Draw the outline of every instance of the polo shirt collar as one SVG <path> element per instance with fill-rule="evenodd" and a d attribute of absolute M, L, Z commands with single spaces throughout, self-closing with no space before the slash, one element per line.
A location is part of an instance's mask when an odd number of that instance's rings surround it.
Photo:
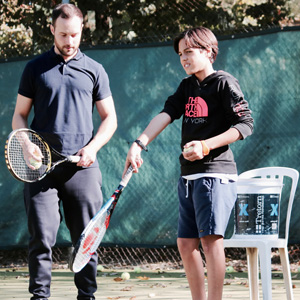
<path fill-rule="evenodd" d="M 54 46 L 52 46 L 52 47 L 49 52 L 50 52 L 50 57 L 59 59 L 60 61 L 64 61 L 64 60 L 61 55 L 55 53 L 54 48 Z M 76 55 L 70 60 L 77 60 L 77 61 L 83 57 L 83 53 L 81 52 L 79 48 L 78 49 Z"/>
<path fill-rule="evenodd" d="M 75 55 L 76 56 L 71 59 L 75 60 L 80 60 L 78 59 L 82 58 L 83 55 L 79 48 L 78 47 L 77 54 Z"/>

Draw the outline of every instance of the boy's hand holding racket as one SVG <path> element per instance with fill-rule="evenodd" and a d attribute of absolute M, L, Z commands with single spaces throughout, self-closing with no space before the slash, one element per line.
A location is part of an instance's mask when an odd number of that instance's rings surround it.
<path fill-rule="evenodd" d="M 136 140 L 132 145 L 128 151 L 124 169 L 123 176 L 125 175 L 126 171 L 130 165 L 132 166 L 133 170 L 134 173 L 138 173 L 138 168 L 140 168 L 143 163 L 143 158 L 142 160 L 141 154 L 142 150 L 148 151 L 147 147 L 139 140 Z"/>

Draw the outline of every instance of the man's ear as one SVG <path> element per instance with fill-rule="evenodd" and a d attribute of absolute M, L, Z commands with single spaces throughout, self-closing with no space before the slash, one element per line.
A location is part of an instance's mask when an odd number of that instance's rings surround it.
<path fill-rule="evenodd" d="M 54 35 L 54 30 L 55 32 L 54 27 L 51 23 L 50 26 L 50 30 L 53 35 Z"/>

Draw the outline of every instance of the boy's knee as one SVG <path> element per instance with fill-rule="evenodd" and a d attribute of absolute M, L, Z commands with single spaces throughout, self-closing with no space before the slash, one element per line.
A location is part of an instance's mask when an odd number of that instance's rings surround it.
<path fill-rule="evenodd" d="M 209 255 L 211 253 L 221 249 L 223 252 L 223 237 L 218 235 L 209 235 L 202 238 L 201 239 L 201 243 L 203 251 L 205 255 Z"/>
<path fill-rule="evenodd" d="M 190 239 L 178 238 L 177 241 L 178 251 L 179 249 L 180 254 L 190 253 L 196 250 L 199 251 L 199 240 L 197 239 Z"/>

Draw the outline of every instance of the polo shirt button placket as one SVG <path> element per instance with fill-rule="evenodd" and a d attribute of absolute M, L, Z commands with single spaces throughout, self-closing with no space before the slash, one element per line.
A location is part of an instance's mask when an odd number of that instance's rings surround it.
<path fill-rule="evenodd" d="M 63 68 L 62 73 L 64 76 L 66 69 L 66 63 L 63 63 Z"/>

